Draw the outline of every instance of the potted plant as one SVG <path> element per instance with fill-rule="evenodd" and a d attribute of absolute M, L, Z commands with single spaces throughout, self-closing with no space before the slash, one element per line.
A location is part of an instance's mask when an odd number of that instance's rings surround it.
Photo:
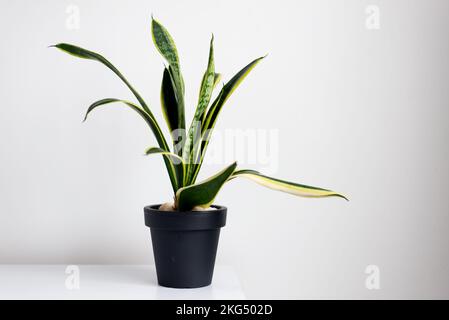
<path fill-rule="evenodd" d="M 191 288 L 210 285 L 212 278 L 220 230 L 226 224 L 227 207 L 213 204 L 215 197 L 225 183 L 235 178 L 244 177 L 266 187 L 304 197 L 329 197 L 334 196 L 346 199 L 343 195 L 330 190 L 295 183 L 266 176 L 254 170 L 237 169 L 237 164 L 233 163 L 206 180 L 197 183 L 197 177 L 202 165 L 211 135 L 224 104 L 246 76 L 265 57 L 259 57 L 248 64 L 223 85 L 213 100 L 212 93 L 220 81 L 221 75 L 215 71 L 213 44 L 213 35 L 211 40 L 207 67 L 202 79 L 197 106 L 190 126 L 186 127 L 185 121 L 184 104 L 185 89 L 177 49 L 171 36 L 161 24 L 152 18 L 151 33 L 155 46 L 167 63 L 163 71 L 161 89 L 161 104 L 164 117 L 171 134 L 170 144 L 166 140 L 158 123 L 150 108 L 141 96 L 116 67 L 100 54 L 66 43 L 62 43 L 52 46 L 74 56 L 99 62 L 107 67 L 120 78 L 135 96 L 137 103 L 113 98 L 102 99 L 95 102 L 88 108 L 85 118 L 97 107 L 120 103 L 138 113 L 148 125 L 155 136 L 158 146 L 146 149 L 145 154 L 161 154 L 166 167 L 173 191 L 173 202 L 148 206 L 144 208 L 144 218 L 146 226 L 150 228 L 158 281 L 159 285 L 180 288 Z"/>

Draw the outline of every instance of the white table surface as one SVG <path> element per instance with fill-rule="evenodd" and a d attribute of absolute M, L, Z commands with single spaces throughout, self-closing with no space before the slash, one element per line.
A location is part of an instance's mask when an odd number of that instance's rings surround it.
<path fill-rule="evenodd" d="M 0 265 L 0 299 L 142 299 L 244 299 L 245 297 L 236 274 L 231 267 L 216 266 L 212 285 L 196 289 L 175 289 L 162 287 L 157 285 L 156 275 L 154 266 L 146 265 L 79 265 L 74 267 L 65 265 Z M 75 280 L 78 273 L 76 267 L 79 271 L 79 290 Z"/>

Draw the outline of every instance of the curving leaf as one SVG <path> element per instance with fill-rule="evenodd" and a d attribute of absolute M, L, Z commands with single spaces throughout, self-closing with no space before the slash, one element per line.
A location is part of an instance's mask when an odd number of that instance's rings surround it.
<path fill-rule="evenodd" d="M 194 183 L 201 168 L 210 138 L 218 116 L 224 104 L 234 91 L 250 72 L 265 56 L 263 56 L 254 60 L 238 72 L 230 81 L 225 84 L 216 99 L 214 100 L 202 122 L 201 128 L 203 129 L 201 140 L 200 157 L 199 161 L 192 165 L 192 169 L 189 175 L 188 183 Z"/>
<path fill-rule="evenodd" d="M 103 56 L 95 52 L 73 45 L 65 43 L 61 43 L 50 47 L 55 47 L 64 52 L 79 58 L 93 60 L 101 63 L 114 72 L 125 84 L 130 90 L 136 98 L 146 114 L 150 117 L 148 122 L 153 132 L 160 147 L 165 150 L 169 150 L 169 147 L 157 122 L 153 114 L 144 100 L 136 90 L 131 85 L 118 69 Z M 175 180 L 171 162 L 164 158 L 164 162 L 169 173 L 172 186 L 174 193 L 179 188 Z M 114 100 L 109 102 L 115 102 Z M 92 109 L 96 107 L 95 105 Z M 140 112 L 138 110 L 134 110 Z"/>
<path fill-rule="evenodd" d="M 98 53 L 73 45 L 65 43 L 60 43 L 49 47 L 56 47 L 62 51 L 79 58 L 87 59 L 96 61 L 101 63 L 107 67 L 115 73 L 125 84 L 129 88 L 141 105 L 144 110 L 152 116 L 152 113 L 147 105 L 143 99 L 140 95 L 130 84 L 117 68 L 104 57 Z"/>
<path fill-rule="evenodd" d="M 215 77 L 213 46 L 213 35 L 210 43 L 210 47 L 208 65 L 203 77 L 200 88 L 200 92 L 197 106 L 186 140 L 183 151 L 183 158 L 188 165 L 188 168 L 197 161 L 196 159 L 199 152 L 199 146 L 201 139 L 201 125 L 204 113 L 210 101 L 214 85 Z M 189 175 L 190 169 L 186 170 Z"/>
<path fill-rule="evenodd" d="M 184 187 L 178 190 L 176 194 L 176 208 L 181 211 L 186 211 L 190 210 L 196 206 L 206 208 L 210 206 L 223 185 L 226 182 L 236 169 L 237 163 L 235 162 L 215 175 L 197 184 Z"/>
<path fill-rule="evenodd" d="M 153 132 L 158 132 L 156 131 L 161 129 L 156 125 L 156 120 L 151 116 L 147 113 L 140 107 L 131 102 L 123 100 L 112 98 L 102 99 L 97 101 L 90 105 L 86 113 L 83 121 L 85 121 L 90 113 L 98 107 L 109 104 L 116 103 L 122 103 L 138 113 L 146 122 Z M 174 192 L 176 192 L 179 186 L 178 181 L 176 176 L 176 172 L 174 164 L 168 159 L 164 157 L 164 161 L 166 165 L 167 169 Z M 165 152 L 163 148 L 159 148 Z"/>
<path fill-rule="evenodd" d="M 336 197 L 340 197 L 348 201 L 348 199 L 343 195 L 330 190 L 320 188 L 296 183 L 265 176 L 254 170 L 239 170 L 234 172 L 231 176 L 229 180 L 238 177 L 242 177 L 247 178 L 259 184 L 274 190 L 276 190 L 292 194 L 297 196 L 314 198 L 329 197 L 335 196 Z"/>
<path fill-rule="evenodd" d="M 158 147 L 150 147 L 145 150 L 145 155 L 158 154 L 159 154 L 170 157 L 173 161 L 174 163 L 179 164 L 184 164 L 182 157 L 181 157 L 174 153 L 167 151 L 164 150 Z"/>
<path fill-rule="evenodd" d="M 140 107 L 131 102 L 123 100 L 112 98 L 100 99 L 102 100 L 97 101 L 90 105 L 86 113 L 83 121 L 85 121 L 90 113 L 91 112 L 98 107 L 106 104 L 115 103 L 123 103 L 131 108 L 144 118 L 156 137 L 158 141 L 164 144 L 164 141 L 159 141 L 158 137 L 162 137 L 162 133 L 159 127 L 155 118 L 151 115 L 147 113 Z"/>
<path fill-rule="evenodd" d="M 181 157 L 174 153 L 166 151 L 160 148 L 156 147 L 151 147 L 145 150 L 145 155 L 158 154 L 160 154 L 169 159 L 173 165 L 177 170 L 176 170 L 178 185 L 182 185 L 178 182 L 185 180 L 184 179 L 186 168 L 185 164 L 183 161 L 182 157 Z"/>

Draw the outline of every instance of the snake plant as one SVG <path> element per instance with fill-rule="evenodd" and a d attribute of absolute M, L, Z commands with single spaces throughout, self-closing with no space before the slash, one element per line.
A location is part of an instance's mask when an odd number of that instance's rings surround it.
<path fill-rule="evenodd" d="M 145 150 L 145 155 L 158 154 L 162 156 L 170 179 L 175 199 L 173 209 L 181 211 L 187 211 L 196 208 L 206 208 L 210 206 L 217 194 L 225 183 L 235 178 L 241 177 L 246 178 L 266 187 L 299 196 L 308 197 L 326 197 L 335 196 L 347 199 L 342 195 L 330 190 L 295 183 L 266 176 L 254 170 L 238 169 L 235 162 L 231 164 L 213 176 L 201 182 L 197 182 L 197 177 L 202 165 L 212 133 L 220 113 L 226 102 L 238 86 L 251 71 L 264 57 L 260 57 L 252 61 L 244 67 L 222 86 L 216 97 L 212 101 L 212 93 L 220 81 L 221 75 L 215 71 L 213 37 L 210 42 L 209 56 L 207 66 L 202 78 L 197 106 L 191 123 L 187 130 L 185 119 L 185 88 L 178 52 L 172 37 L 164 26 L 152 17 L 151 26 L 151 34 L 155 46 L 167 63 L 163 70 L 160 97 L 163 114 L 171 135 L 169 144 L 163 134 L 161 128 L 149 106 L 137 91 L 111 62 L 99 54 L 71 44 L 61 43 L 52 46 L 76 57 L 96 61 L 104 65 L 117 75 L 133 94 L 138 103 L 114 98 L 108 98 L 99 100 L 90 105 L 85 116 L 85 120 L 92 111 L 98 107 L 119 103 L 130 108 L 139 114 L 148 125 L 155 137 L 158 145 Z"/>

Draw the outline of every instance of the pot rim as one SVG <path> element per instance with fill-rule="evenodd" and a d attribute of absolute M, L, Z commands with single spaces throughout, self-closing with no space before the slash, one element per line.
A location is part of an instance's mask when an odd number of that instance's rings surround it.
<path fill-rule="evenodd" d="M 226 206 L 214 205 L 211 206 L 217 209 L 213 210 L 197 211 L 162 211 L 158 209 L 160 205 L 157 204 L 144 207 L 144 213 L 145 225 L 153 229 L 178 230 L 188 231 L 205 230 L 212 230 L 219 229 L 226 225 L 226 217 L 227 210 Z"/>
<path fill-rule="evenodd" d="M 213 213 L 218 211 L 227 210 L 227 206 L 217 205 L 211 205 L 210 207 L 216 208 L 213 210 L 206 210 L 198 211 L 200 210 L 192 211 L 193 210 L 187 211 L 167 210 L 159 210 L 159 207 L 163 204 L 155 204 L 153 205 L 149 205 L 144 207 L 145 212 L 149 211 L 153 212 L 170 213 L 179 213 L 183 214 L 198 213 Z"/>

